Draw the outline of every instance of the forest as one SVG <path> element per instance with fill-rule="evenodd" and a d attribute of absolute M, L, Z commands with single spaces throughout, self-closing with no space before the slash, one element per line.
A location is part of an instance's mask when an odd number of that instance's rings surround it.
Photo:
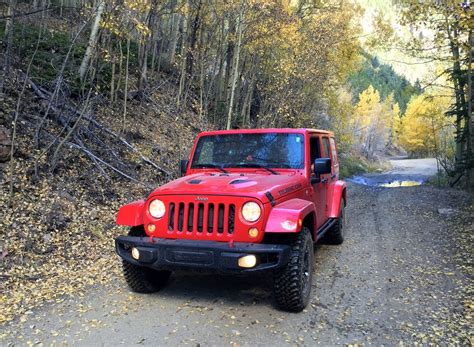
<path fill-rule="evenodd" d="M 470 15 L 460 6 L 440 5 L 422 6 L 410 1 L 396 1 L 402 24 L 409 25 L 414 34 L 409 39 L 397 37 L 390 23 L 376 16 L 373 24 L 386 40 L 362 42 L 363 32 L 358 18 L 364 9 L 356 2 L 306 1 L 253 1 L 247 2 L 157 1 L 52 1 L 14 2 L 3 3 L 2 45 L 4 49 L 0 89 L 7 99 L 13 89 L 18 94 L 10 110 L 4 103 L 4 126 L 13 123 L 6 115 L 14 113 L 13 126 L 4 128 L 11 140 L 2 150 L 14 155 L 16 146 L 21 147 L 18 122 L 29 93 L 42 102 L 39 120 L 23 120 L 34 129 L 33 148 L 40 152 L 35 155 L 34 177 L 38 179 L 42 172 L 54 172 L 66 154 L 68 145 L 88 158 L 100 175 L 109 180 L 110 173 L 141 182 L 139 177 L 126 168 L 128 162 L 118 153 L 110 159 L 106 156 L 115 149 L 108 143 L 126 141 L 131 152 L 163 174 L 168 174 L 175 169 L 169 166 L 159 167 L 132 143 L 129 124 L 134 122 L 136 104 L 146 114 L 151 107 L 162 113 L 156 99 L 161 89 L 172 94 L 167 110 L 174 123 L 181 123 L 179 114 L 190 110 L 196 129 L 248 127 L 308 127 L 331 128 L 335 130 L 343 153 L 372 161 L 390 148 L 417 156 L 434 155 L 439 158 L 451 185 L 472 183 L 470 100 L 468 96 L 470 85 Z M 432 82 L 409 81 L 365 50 L 376 51 L 403 44 L 405 53 L 437 63 Z M 113 119 L 114 128 L 105 127 L 96 117 L 100 114 Z M 427 48 L 424 32 L 438 32 Z M 11 154 L 10 175 L 15 171 L 15 157 Z M 110 139 L 98 139 L 97 131 L 106 132 Z M 431 18 L 444 18 L 443 27 L 439 27 L 440 20 Z M 431 23 L 422 17 L 430 15 Z M 426 112 L 416 112 L 421 106 Z"/>
<path fill-rule="evenodd" d="M 178 176 L 179 159 L 187 157 L 197 132 L 214 129 L 302 127 L 334 130 L 341 158 L 341 175 L 347 176 L 384 167 L 386 156 L 435 157 L 439 165 L 438 184 L 468 191 L 474 190 L 474 150 L 472 70 L 474 17 L 469 3 L 458 0 L 435 1 L 395 0 L 390 2 L 397 14 L 396 24 L 376 11 L 371 24 L 373 33 L 367 33 L 360 22 L 365 10 L 362 1 L 307 0 L 0 0 L 0 262 L 1 270 L 0 299 L 9 303 L 0 313 L 0 324 L 28 312 L 25 306 L 42 304 L 109 278 L 103 270 L 114 267 L 97 254 L 110 245 L 110 237 L 119 233 L 112 216 L 121 204 L 148 193 L 154 187 Z M 424 76 L 414 76 L 394 68 L 383 54 L 394 49 L 427 68 Z M 24 288 L 8 296 L 5 288 Z M 85 247 L 89 254 L 75 261 Z M 407 28 L 409 34 L 400 35 L 399 27 Z M 65 272 L 57 276 L 48 276 L 52 272 Z M 73 276 L 77 281 L 62 281 Z M 90 225 L 83 231 L 85 220 Z M 47 280 L 37 282 L 43 275 Z"/>

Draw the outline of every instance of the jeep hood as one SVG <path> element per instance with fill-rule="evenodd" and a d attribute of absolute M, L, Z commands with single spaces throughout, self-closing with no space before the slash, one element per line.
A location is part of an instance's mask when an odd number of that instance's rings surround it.
<path fill-rule="evenodd" d="M 294 192 L 304 187 L 306 179 L 299 173 L 290 172 L 275 175 L 252 173 L 231 173 L 227 174 L 221 173 L 212 173 L 194 174 L 177 179 L 162 186 L 153 191 L 152 195 L 225 195 L 246 196 L 258 198 L 264 202 L 268 201 L 268 197 L 264 197 L 266 193 L 270 192 L 275 200 L 281 197 Z"/>

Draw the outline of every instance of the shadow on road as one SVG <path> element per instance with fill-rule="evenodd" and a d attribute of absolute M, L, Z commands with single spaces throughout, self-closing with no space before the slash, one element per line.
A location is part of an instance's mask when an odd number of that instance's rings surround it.
<path fill-rule="evenodd" d="M 181 271 L 173 274 L 169 284 L 161 291 L 153 295 L 163 298 L 174 298 L 184 300 L 188 300 L 206 303 L 222 301 L 227 304 L 250 305 L 262 304 L 265 305 L 272 305 L 272 286 L 270 275 L 255 274 L 244 276 L 227 275 L 207 273 Z"/>
<path fill-rule="evenodd" d="M 152 294 L 152 296 L 163 298 L 171 298 L 205 304 L 220 302 L 230 305 L 258 305 L 273 306 L 272 285 L 272 275 L 268 273 L 257 273 L 239 276 L 191 271 L 183 271 L 174 272 L 166 287 L 158 293 Z M 330 251 L 333 247 L 318 243 L 314 248 L 315 253 L 319 262 L 324 261 Z M 318 264 L 318 266 L 324 266 L 324 264 Z"/>

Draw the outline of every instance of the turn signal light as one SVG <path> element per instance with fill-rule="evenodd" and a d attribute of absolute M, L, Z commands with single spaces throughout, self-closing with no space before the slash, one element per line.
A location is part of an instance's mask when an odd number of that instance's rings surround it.
<path fill-rule="evenodd" d="M 256 228 L 250 228 L 248 232 L 249 236 L 252 238 L 256 238 L 258 235 L 258 229 Z"/>
<path fill-rule="evenodd" d="M 297 226 L 297 222 L 292 220 L 283 220 L 285 221 L 281 222 L 281 226 L 286 230 L 291 231 L 295 230 Z"/>
<path fill-rule="evenodd" d="M 151 231 L 151 233 L 155 231 L 156 226 L 153 224 L 148 224 L 147 228 L 150 233 Z"/>
<path fill-rule="evenodd" d="M 239 267 L 246 268 L 251 268 L 255 267 L 256 263 L 257 263 L 257 259 L 255 255 L 247 255 L 240 258 L 239 257 L 238 263 Z"/>

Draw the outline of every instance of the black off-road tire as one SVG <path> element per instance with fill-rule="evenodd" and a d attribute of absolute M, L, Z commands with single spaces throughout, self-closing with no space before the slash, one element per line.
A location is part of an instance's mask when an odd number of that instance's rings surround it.
<path fill-rule="evenodd" d="M 152 293 L 157 291 L 164 287 L 170 278 L 171 272 L 169 271 L 158 271 L 145 267 L 132 264 L 122 259 L 123 274 L 128 285 L 132 291 L 140 293 Z M 132 227 L 129 232 L 129 236 L 146 236 L 143 227 Z"/>
<path fill-rule="evenodd" d="M 339 245 L 343 243 L 346 226 L 346 219 L 345 206 L 346 204 L 344 198 L 341 201 L 339 212 L 339 217 L 336 221 L 334 225 L 327 233 L 324 237 L 324 243 L 334 245 Z"/>
<path fill-rule="evenodd" d="M 291 244 L 290 258 L 288 262 L 285 266 L 274 273 L 274 277 L 273 288 L 275 301 L 278 308 L 290 312 L 301 312 L 308 304 L 310 299 L 314 261 L 313 241 L 309 229 L 304 227 Z"/>

